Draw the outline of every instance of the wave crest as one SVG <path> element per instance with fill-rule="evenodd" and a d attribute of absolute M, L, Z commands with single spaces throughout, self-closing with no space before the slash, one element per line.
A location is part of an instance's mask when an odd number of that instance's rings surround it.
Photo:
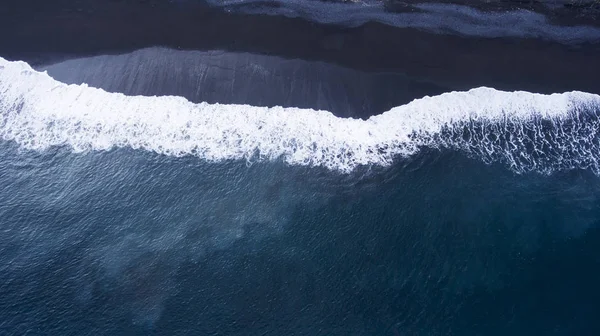
<path fill-rule="evenodd" d="M 244 105 L 194 104 L 181 97 L 169 96 L 156 97 L 128 96 L 82 85 L 69 85 L 56 81 L 45 73 L 35 71 L 25 62 L 10 62 L 0 58 L 0 137 L 15 141 L 26 149 L 43 150 L 52 146 L 69 146 L 76 152 L 108 149 L 127 146 L 175 156 L 194 155 L 208 161 L 239 160 L 282 160 L 291 165 L 322 166 L 334 171 L 349 172 L 362 165 L 390 165 L 395 157 L 413 155 L 423 146 L 463 150 L 487 162 L 502 161 L 518 172 L 531 171 L 549 172 L 563 168 L 591 168 L 599 172 L 598 159 L 599 128 L 597 113 L 600 103 L 600 96 L 581 92 L 546 95 L 523 92 L 505 92 L 483 87 L 464 92 L 454 92 L 418 99 L 367 120 L 340 118 L 329 112 L 307 109 L 275 107 L 271 108 Z"/>

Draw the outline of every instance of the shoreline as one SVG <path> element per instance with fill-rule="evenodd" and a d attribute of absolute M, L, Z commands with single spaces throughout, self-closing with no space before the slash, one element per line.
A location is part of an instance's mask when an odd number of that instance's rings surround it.
<path fill-rule="evenodd" d="M 577 90 L 600 94 L 600 82 L 596 79 L 600 69 L 600 44 L 586 44 L 571 46 L 534 39 L 510 38 L 483 38 L 436 34 L 410 28 L 398 28 L 374 22 L 351 28 L 320 24 L 298 18 L 264 15 L 243 15 L 227 12 L 201 4 L 170 5 L 150 2 L 145 5 L 116 2 L 107 3 L 94 9 L 60 10 L 53 9 L 52 15 L 45 11 L 27 13 L 12 9 L 14 15 L 7 16 L 6 9 L 1 16 L 11 18 L 0 23 L 0 29 L 7 32 L 0 43 L 0 56 L 13 60 L 20 59 L 35 65 L 49 64 L 73 58 L 106 54 L 121 54 L 148 47 L 159 46 L 182 50 L 221 50 L 278 56 L 283 58 L 325 62 L 367 72 L 400 73 L 419 81 L 428 82 L 454 90 L 464 90 L 481 86 L 488 86 L 503 90 L 521 90 L 544 93 Z"/>
<path fill-rule="evenodd" d="M 541 14 L 546 16 L 550 22 L 560 25 L 583 25 L 600 26 L 600 2 L 596 0 L 383 0 L 387 10 L 394 12 L 401 12 L 417 4 L 430 3 L 437 3 L 452 4 L 466 6 L 487 12 L 500 12 L 512 10 L 526 10 Z"/>
<path fill-rule="evenodd" d="M 367 119 L 426 95 L 434 96 L 447 92 L 446 88 L 412 80 L 400 74 L 384 74 L 359 71 L 322 62 L 311 62 L 298 59 L 291 60 L 278 57 L 255 54 L 227 52 L 183 51 L 153 47 L 122 55 L 98 56 L 74 59 L 36 68 L 37 71 L 47 71 L 52 78 L 66 84 L 85 84 L 111 92 L 118 92 L 130 96 L 181 96 L 194 103 L 231 104 L 271 107 L 303 108 L 328 111 L 339 117 Z"/>

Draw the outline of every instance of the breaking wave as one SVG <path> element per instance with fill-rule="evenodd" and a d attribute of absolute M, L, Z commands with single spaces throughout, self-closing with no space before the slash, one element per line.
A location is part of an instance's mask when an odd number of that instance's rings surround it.
<path fill-rule="evenodd" d="M 126 146 L 174 156 L 194 155 L 207 161 L 240 160 L 257 161 L 282 160 L 291 165 L 320 166 L 347 173 L 362 165 L 390 165 L 396 157 L 415 155 L 421 147 L 444 148 L 463 151 L 486 162 L 503 162 L 516 172 L 536 171 L 547 173 L 560 169 L 587 168 L 600 173 L 600 121 L 600 96 L 581 92 L 546 95 L 524 92 L 505 92 L 483 87 L 464 92 L 454 92 L 418 99 L 366 120 L 339 118 L 328 112 L 309 109 L 194 103 L 177 96 L 148 97 L 144 96 L 128 96 L 82 85 L 69 85 L 56 81 L 44 72 L 36 72 L 25 62 L 10 62 L 0 58 L 0 138 L 14 141 L 26 149 L 43 150 L 53 146 L 69 146 L 74 151 L 104 150 Z"/>

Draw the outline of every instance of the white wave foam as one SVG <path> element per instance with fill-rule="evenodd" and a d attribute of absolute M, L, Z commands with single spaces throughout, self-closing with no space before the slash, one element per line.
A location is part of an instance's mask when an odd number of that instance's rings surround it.
<path fill-rule="evenodd" d="M 338 118 L 326 111 L 279 107 L 269 108 L 244 105 L 194 104 L 181 97 L 169 96 L 156 97 L 128 96 L 82 85 L 67 85 L 53 79 L 45 73 L 37 72 L 24 62 L 10 62 L 0 58 L 0 136 L 6 140 L 13 140 L 26 149 L 42 150 L 52 146 L 70 146 L 74 151 L 103 150 L 127 146 L 175 156 L 194 155 L 209 161 L 238 160 L 282 160 L 293 165 L 322 166 L 332 170 L 348 172 L 361 165 L 389 165 L 395 157 L 414 154 L 422 146 L 454 148 L 477 154 L 485 161 L 505 161 L 518 171 L 535 169 L 540 171 L 572 165 L 578 162 L 597 162 L 598 119 L 575 122 L 589 112 L 582 108 L 600 106 L 600 96 L 579 92 L 545 95 L 522 92 L 504 92 L 489 88 L 479 88 L 464 92 L 455 92 L 419 99 L 367 120 Z M 552 124 L 546 128 L 544 120 Z"/>
<path fill-rule="evenodd" d="M 358 26 L 370 21 L 373 21 L 402 28 L 415 28 L 442 34 L 453 34 L 494 38 L 511 36 L 526 38 L 539 38 L 554 41 L 565 44 L 572 44 L 600 41 L 600 29 L 590 26 L 561 26 L 550 23 L 544 14 L 522 9 L 498 12 L 486 12 L 467 6 L 443 3 L 424 3 L 412 5 L 417 11 L 400 13 L 386 12 L 383 1 L 368 0 L 345 2 L 332 2 L 301 0 L 276 0 L 267 2 L 263 0 L 207 0 L 213 6 L 224 7 L 228 10 L 250 14 L 282 15 L 288 17 L 300 17 L 326 24 L 337 24 L 347 26 Z"/>

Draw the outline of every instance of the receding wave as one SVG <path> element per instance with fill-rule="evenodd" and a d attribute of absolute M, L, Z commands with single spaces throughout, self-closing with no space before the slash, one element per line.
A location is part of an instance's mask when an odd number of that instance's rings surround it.
<path fill-rule="evenodd" d="M 127 146 L 173 156 L 194 155 L 205 160 L 217 162 L 225 160 L 281 160 L 292 165 L 322 166 L 334 171 L 349 172 L 362 165 L 390 165 L 395 158 L 413 155 L 423 147 L 444 148 L 463 151 L 486 162 L 503 162 L 517 172 L 533 171 L 550 172 L 558 169 L 587 168 L 600 173 L 600 125 L 599 120 L 600 96 L 581 92 L 544 95 L 525 92 L 505 92 L 483 87 L 464 92 L 454 92 L 418 99 L 366 120 L 339 118 L 328 112 L 309 109 L 194 103 L 177 96 L 148 97 L 144 96 L 128 96 L 82 85 L 67 85 L 55 80 L 45 73 L 35 71 L 25 62 L 10 62 L 0 58 L 0 138 L 14 141 L 26 149 L 43 150 L 53 146 L 68 146 L 77 152 Z"/>
<path fill-rule="evenodd" d="M 170 95 L 181 96 L 193 102 L 204 102 L 266 106 L 301 107 L 327 110 L 340 117 L 366 117 L 386 111 L 391 108 L 427 94 L 439 94 L 449 90 L 434 84 L 415 80 L 398 73 L 382 73 L 364 72 L 329 63 L 309 61 L 298 59 L 285 59 L 276 56 L 234 52 L 212 51 L 186 51 L 153 47 L 119 55 L 105 55 L 73 59 L 49 65 L 37 70 L 45 70 L 55 79 L 68 84 L 86 84 L 112 92 L 119 92 L 129 95 Z"/>
<path fill-rule="evenodd" d="M 374 21 L 402 28 L 415 28 L 434 32 L 483 37 L 505 37 L 540 38 L 566 44 L 600 41 L 600 29 L 589 26 L 561 26 L 553 24 L 542 14 L 522 9 L 507 11 L 486 12 L 467 6 L 439 3 L 431 3 L 411 4 L 412 11 L 400 13 L 389 12 L 385 10 L 383 1 L 371 0 L 344 2 L 333 2 L 302 0 L 278 0 L 274 1 L 254 0 L 208 0 L 213 6 L 224 7 L 230 11 L 252 14 L 283 15 L 289 17 L 300 17 L 320 23 L 350 26 L 358 26 L 370 21 Z"/>

